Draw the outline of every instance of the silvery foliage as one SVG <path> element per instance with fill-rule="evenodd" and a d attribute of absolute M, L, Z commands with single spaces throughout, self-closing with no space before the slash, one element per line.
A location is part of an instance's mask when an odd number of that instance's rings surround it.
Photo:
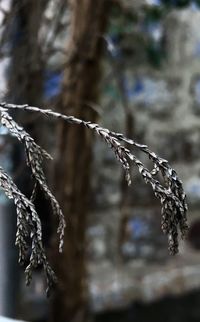
<path fill-rule="evenodd" d="M 174 255 L 178 252 L 179 240 L 179 235 L 184 238 L 188 229 L 187 220 L 187 209 L 186 196 L 181 181 L 177 175 L 176 171 L 169 165 L 168 161 L 159 157 L 145 145 L 137 143 L 131 139 L 126 138 L 123 134 L 114 132 L 102 127 L 95 123 L 84 121 L 73 116 L 67 116 L 53 111 L 49 109 L 43 109 L 26 105 L 17 105 L 4 103 L 0 103 L 1 124 L 24 145 L 27 158 L 27 164 L 30 168 L 33 176 L 37 185 L 39 185 L 49 199 L 51 203 L 53 211 L 59 218 L 59 225 L 57 231 L 60 237 L 59 251 L 62 252 L 65 223 L 64 216 L 58 203 L 48 186 L 46 180 L 42 167 L 43 158 L 51 159 L 50 155 L 38 145 L 28 133 L 13 120 L 9 113 L 10 110 L 15 109 L 31 112 L 36 112 L 52 118 L 64 120 L 72 124 L 84 126 L 98 134 L 113 151 L 125 172 L 125 177 L 129 186 L 131 183 L 130 168 L 131 164 L 137 167 L 145 183 L 150 184 L 153 190 L 155 197 L 159 199 L 161 204 L 161 226 L 163 233 L 168 236 L 169 252 Z M 19 262 L 23 264 L 27 258 L 27 250 L 30 249 L 29 241 L 31 240 L 31 254 L 29 259 L 29 263 L 25 270 L 27 284 L 30 283 L 33 269 L 42 263 L 47 281 L 47 292 L 56 280 L 55 275 L 47 260 L 42 241 L 42 231 L 41 222 L 33 203 L 34 192 L 29 201 L 26 196 L 21 193 L 7 173 L 0 167 L 0 186 L 7 196 L 14 201 L 17 213 L 17 223 L 16 244 L 19 249 Z M 128 145 L 132 146 L 146 154 L 153 164 L 153 170 L 149 170 L 127 147 Z"/>

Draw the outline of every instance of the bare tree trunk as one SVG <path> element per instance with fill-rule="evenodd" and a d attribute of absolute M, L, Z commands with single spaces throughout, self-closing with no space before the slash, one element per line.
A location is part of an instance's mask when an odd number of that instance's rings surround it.
<path fill-rule="evenodd" d="M 116 83 L 120 96 L 122 107 L 124 111 L 125 117 L 125 133 L 126 137 L 134 137 L 135 123 L 134 117 L 131 108 L 127 94 L 124 81 L 125 77 L 125 63 L 123 58 L 116 60 L 111 54 L 112 64 L 113 70 L 116 81 Z M 117 257 L 121 260 L 122 258 L 121 247 L 125 239 L 125 232 L 128 219 L 130 214 L 128 209 L 130 204 L 130 196 L 129 189 L 123 170 L 121 181 L 121 199 L 120 203 L 121 215 L 119 227 L 118 246 L 118 252 Z M 128 148 L 128 144 L 124 144 Z"/>
<path fill-rule="evenodd" d="M 46 0 L 13 0 L 12 5 L 12 12 L 16 15 L 13 18 L 12 30 L 8 31 L 11 37 L 8 42 L 12 45 L 11 61 L 8 78 L 8 86 L 9 90 L 7 99 L 15 103 L 22 103 L 41 104 L 41 100 L 43 88 L 43 82 L 42 73 L 43 65 L 41 60 L 40 47 L 38 41 L 38 34 L 40 26 L 41 17 L 45 7 Z M 8 201 L 6 204 L 1 212 L 0 221 L 3 226 L 1 240 L 5 248 L 6 257 L 4 259 L 4 264 L 5 268 L 0 279 L 0 293 L 3 293 L 5 298 L 4 302 L 0 307 L 1 314 L 15 317 L 17 306 L 20 298 L 16 299 L 19 292 L 19 272 L 17 262 L 17 249 L 13 248 L 14 244 L 14 239 L 16 228 L 16 214 Z M 24 152 L 18 144 L 12 141 L 12 146 L 7 154 L 7 164 L 11 164 L 11 166 L 15 181 L 25 193 L 30 192 L 30 177 L 25 165 L 24 159 Z M 19 114 L 18 118 L 21 124 L 26 127 L 31 134 L 35 136 L 38 126 L 34 126 L 30 119 Z M 0 253 L 0 258 L 3 251 L 3 247 Z M 4 225 L 9 219 L 9 224 Z"/>
<path fill-rule="evenodd" d="M 85 260 L 85 240 L 86 218 L 88 208 L 90 185 L 90 169 L 92 158 L 92 134 L 84 128 L 68 125 L 61 122 L 59 126 L 58 143 L 58 148 L 55 183 L 57 196 L 62 206 L 67 222 L 67 226 L 64 243 L 64 250 L 62 254 L 54 253 L 54 262 L 59 281 L 54 301 L 53 312 L 53 320 L 61 322 L 68 321 L 85 321 L 86 305 L 87 301 Z M 71 0 L 71 15 L 72 15 L 70 35 L 67 51 L 69 58 L 69 64 L 65 71 L 62 99 L 62 112 L 95 122 L 97 115 L 89 106 L 90 103 L 94 103 L 98 100 L 98 95 L 101 70 L 100 59 L 102 55 L 102 35 L 106 28 L 106 23 L 108 15 L 109 0 Z"/>
<path fill-rule="evenodd" d="M 42 61 L 41 49 L 38 38 L 38 34 L 39 32 L 41 19 L 44 12 L 45 6 L 47 4 L 47 0 L 28 0 L 30 1 L 22 0 L 13 0 L 13 9 L 17 7 L 16 13 L 15 24 L 13 28 L 13 41 L 11 70 L 9 77 L 9 98 L 16 103 L 20 103 L 41 104 L 41 99 L 43 92 L 43 73 L 44 65 Z"/>
<path fill-rule="evenodd" d="M 11 64 L 8 85 L 9 83 L 9 100 L 15 103 L 22 104 L 42 105 L 43 95 L 43 78 L 45 67 L 44 63 L 42 59 L 41 48 L 39 41 L 39 35 L 40 25 L 48 0 L 13 0 L 13 12 L 15 8 L 16 10 L 15 24 L 13 28 L 13 45 L 11 59 Z M 32 187 L 30 183 L 29 174 L 25 167 L 25 163 L 20 162 L 22 161 L 24 152 L 17 142 L 13 147 L 13 159 L 14 163 L 13 168 L 14 173 L 17 183 L 25 194 L 30 193 Z M 31 115 L 25 115 L 20 114 L 15 115 L 21 125 L 41 144 L 44 139 L 40 139 L 43 137 L 42 133 L 43 127 L 40 119 L 36 123 Z"/>

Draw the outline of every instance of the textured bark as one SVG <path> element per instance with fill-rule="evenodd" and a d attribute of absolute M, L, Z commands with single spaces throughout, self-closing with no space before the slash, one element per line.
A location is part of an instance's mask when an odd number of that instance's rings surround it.
<path fill-rule="evenodd" d="M 59 123 L 58 146 L 55 183 L 57 196 L 66 217 L 67 225 L 64 244 L 64 250 L 62 254 L 54 254 L 55 269 L 59 279 L 53 306 L 53 320 L 61 322 L 68 321 L 81 321 L 85 320 L 87 298 L 86 281 L 85 256 L 85 239 L 86 217 L 88 208 L 90 185 L 90 169 L 92 158 L 92 134 L 86 129 L 79 126 L 73 126 Z M 88 104 L 96 102 L 98 98 L 99 86 L 101 72 L 100 59 L 102 55 L 102 35 L 106 28 L 109 0 L 73 0 L 71 3 L 71 21 L 70 38 L 68 44 L 67 51 L 69 60 L 68 65 L 65 71 L 62 98 L 62 112 L 73 115 L 88 120 L 95 122 L 97 115 Z"/>

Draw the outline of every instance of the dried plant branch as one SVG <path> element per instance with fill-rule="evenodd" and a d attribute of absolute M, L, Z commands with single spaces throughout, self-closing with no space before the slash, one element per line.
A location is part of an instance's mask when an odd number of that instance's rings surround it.
<path fill-rule="evenodd" d="M 4 103 L 0 103 L 1 123 L 20 141 L 24 144 L 27 156 L 27 162 L 30 167 L 37 184 L 39 184 L 47 196 L 51 201 L 53 209 L 60 219 L 58 230 L 60 234 L 60 252 L 62 248 L 63 239 L 65 224 L 62 212 L 55 198 L 48 188 L 42 166 L 43 157 L 49 158 L 48 153 L 35 143 L 28 133 L 15 122 L 7 111 L 14 109 L 18 109 L 31 112 L 37 112 L 46 116 L 66 121 L 72 124 L 82 125 L 95 132 L 104 140 L 113 151 L 125 171 L 125 176 L 129 185 L 131 183 L 130 168 L 130 164 L 136 165 L 145 183 L 150 184 L 153 190 L 155 197 L 159 199 L 161 204 L 161 212 L 162 216 L 161 225 L 163 232 L 168 235 L 169 250 L 172 255 L 178 253 L 179 239 L 179 234 L 183 239 L 188 229 L 187 220 L 187 208 L 186 197 L 182 183 L 177 174 L 167 161 L 159 157 L 146 146 L 125 137 L 123 134 L 114 132 L 102 127 L 97 124 L 82 120 L 75 117 L 65 115 L 55 112 L 50 109 L 42 109 L 27 105 L 19 105 Z M 29 270 L 31 273 L 35 263 L 42 262 L 47 278 L 48 284 L 54 280 L 54 275 L 46 260 L 41 244 L 41 233 L 40 222 L 31 202 L 23 196 L 22 200 L 26 200 L 25 205 L 20 213 L 18 204 L 15 202 L 17 209 L 18 216 L 17 231 L 17 238 L 16 242 L 20 250 L 19 260 L 23 262 L 26 245 L 26 237 L 31 230 L 32 242 L 32 251 L 30 259 L 30 263 L 25 272 L 29 278 Z M 128 144 L 146 154 L 153 164 L 153 170 L 147 169 L 144 165 L 127 147 Z M 1 183 L 1 185 L 8 197 L 13 196 L 13 183 L 9 181 L 5 188 Z M 159 173 L 163 179 L 159 180 L 155 178 Z M 126 142 L 126 147 L 122 144 Z M 18 195 L 22 195 L 18 190 Z M 28 215 L 26 213 L 28 207 Z"/>
<path fill-rule="evenodd" d="M 54 214 L 58 216 L 59 220 L 59 224 L 57 232 L 58 232 L 60 236 L 59 251 L 62 252 L 63 241 L 65 224 L 64 216 L 60 207 L 57 201 L 47 185 L 45 176 L 42 167 L 43 158 L 51 159 L 51 156 L 44 150 L 40 146 L 36 144 L 34 140 L 23 128 L 18 125 L 6 111 L 1 111 L 1 124 L 7 128 L 10 133 L 23 143 L 25 148 L 27 158 L 27 165 L 31 168 L 32 174 L 34 178 L 44 192 L 46 196 L 50 200 Z M 33 190 L 32 199 L 35 192 Z"/>
<path fill-rule="evenodd" d="M 17 217 L 17 226 L 16 239 L 15 243 L 19 249 L 19 263 L 24 264 L 28 256 L 29 244 L 31 240 L 31 253 L 28 265 L 25 270 L 26 278 L 26 284 L 28 285 L 31 281 L 33 269 L 42 264 L 46 276 L 47 284 L 47 294 L 51 287 L 56 280 L 55 274 L 49 264 L 46 257 L 42 242 L 42 230 L 40 218 L 39 218 L 34 206 L 30 200 L 25 197 L 19 190 L 12 180 L 4 170 L 0 166 L 0 186 L 8 198 L 13 200 L 16 207 Z"/>

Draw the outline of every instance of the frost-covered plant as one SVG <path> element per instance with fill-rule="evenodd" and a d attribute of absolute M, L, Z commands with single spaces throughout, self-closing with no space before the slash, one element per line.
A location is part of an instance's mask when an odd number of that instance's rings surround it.
<path fill-rule="evenodd" d="M 67 116 L 53 111 L 49 109 L 43 109 L 26 105 L 19 105 L 4 103 L 0 103 L 1 124 L 7 128 L 9 132 L 19 140 L 24 146 L 27 158 L 27 164 L 30 168 L 35 181 L 35 185 L 39 185 L 49 199 L 51 203 L 53 211 L 59 218 L 59 223 L 57 231 L 60 239 L 59 247 L 59 251 L 62 252 L 63 240 L 65 225 L 64 217 L 61 209 L 57 201 L 47 185 L 46 179 L 43 171 L 42 164 L 44 158 L 51 159 L 51 156 L 37 144 L 29 134 L 20 126 L 15 122 L 9 113 L 9 110 L 18 109 L 30 112 L 36 112 L 57 119 L 61 119 L 75 125 L 85 126 L 100 136 L 112 150 L 124 169 L 127 183 L 131 185 L 130 164 L 136 165 L 145 183 L 151 184 L 155 197 L 160 200 L 162 217 L 161 224 L 162 231 L 168 236 L 169 252 L 174 255 L 178 252 L 179 240 L 179 234 L 183 239 L 188 229 L 187 220 L 187 209 L 186 196 L 181 181 L 178 177 L 176 171 L 169 165 L 168 161 L 159 157 L 145 145 L 137 143 L 131 139 L 126 138 L 123 134 L 114 132 L 102 127 L 98 124 L 82 120 L 72 116 Z M 27 256 L 27 250 L 30 249 L 30 240 L 31 242 L 31 252 L 28 265 L 25 270 L 27 284 L 30 283 L 33 269 L 39 265 L 42 265 L 47 278 L 47 292 L 56 280 L 55 275 L 47 260 L 42 241 L 42 231 L 41 222 L 33 204 L 34 190 L 30 200 L 23 194 L 21 193 L 7 173 L 0 166 L 0 186 L 5 193 L 7 197 L 13 200 L 16 208 L 17 216 L 17 223 L 16 244 L 19 249 L 19 262 L 23 264 Z M 152 162 L 153 166 L 153 170 L 149 170 L 126 146 L 130 145 L 146 154 Z M 159 173 L 161 180 L 157 180 Z"/>

